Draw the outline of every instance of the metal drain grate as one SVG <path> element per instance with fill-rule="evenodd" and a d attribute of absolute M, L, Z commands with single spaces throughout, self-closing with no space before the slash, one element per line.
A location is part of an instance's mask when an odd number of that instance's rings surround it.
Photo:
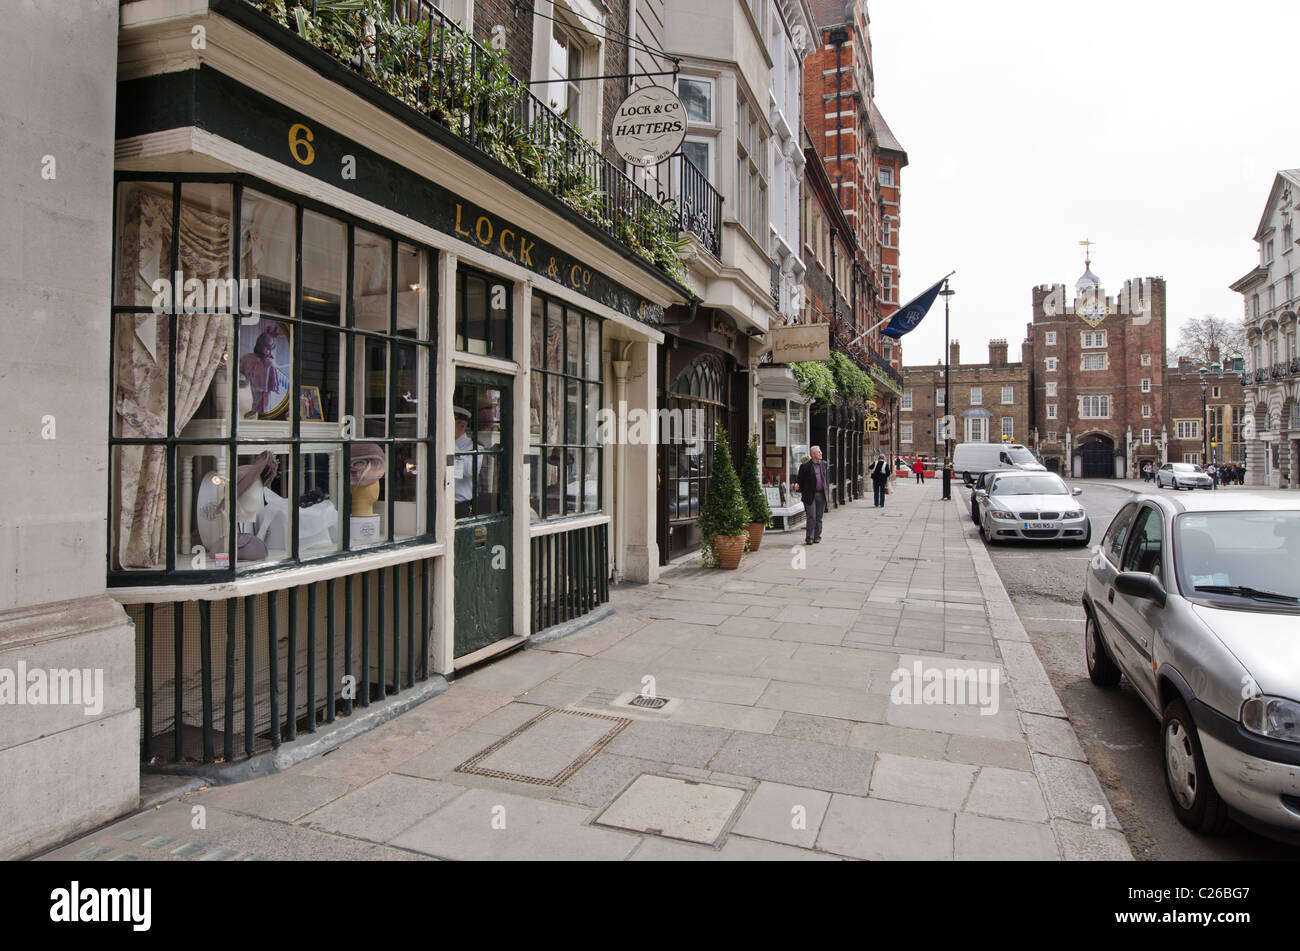
<path fill-rule="evenodd" d="M 540 714 L 458 766 L 454 772 L 472 774 L 542 786 L 560 786 L 579 769 L 598 753 L 632 721 L 625 718 L 577 710 L 559 710 L 555 708 L 548 708 Z M 518 738 L 528 730 L 552 715 L 588 718 L 611 722 L 611 727 L 595 743 L 584 750 L 574 759 L 553 776 L 545 777 L 533 776 L 480 767 L 478 764 L 490 755 Z"/>
<path fill-rule="evenodd" d="M 669 698 L 655 697 L 650 697 L 639 695 L 628 701 L 628 705 L 638 707 L 657 710 L 662 708 L 669 702 Z"/>

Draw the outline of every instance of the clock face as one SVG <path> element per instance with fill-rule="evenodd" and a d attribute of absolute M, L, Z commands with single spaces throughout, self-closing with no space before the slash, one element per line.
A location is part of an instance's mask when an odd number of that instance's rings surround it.
<path fill-rule="evenodd" d="M 1076 309 L 1077 314 L 1089 325 L 1095 327 L 1108 315 L 1108 309 L 1105 301 L 1097 299 L 1091 299 L 1080 303 Z"/>

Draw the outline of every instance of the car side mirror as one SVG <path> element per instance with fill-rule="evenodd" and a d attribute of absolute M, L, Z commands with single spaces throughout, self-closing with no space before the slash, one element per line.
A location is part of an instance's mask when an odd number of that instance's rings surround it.
<path fill-rule="evenodd" d="M 1072 490 L 1072 495 L 1076 497 L 1083 494 L 1083 488 L 1079 487 L 1074 487 Z"/>
<path fill-rule="evenodd" d="M 975 498 L 980 499 L 986 499 L 988 494 L 987 491 L 981 488 L 976 488 L 973 493 Z"/>
<path fill-rule="evenodd" d="M 1165 607 L 1167 600 L 1167 593 L 1159 579 L 1152 574 L 1141 572 L 1124 572 L 1116 576 L 1115 583 L 1115 589 L 1122 594 L 1154 602 L 1159 607 Z"/>

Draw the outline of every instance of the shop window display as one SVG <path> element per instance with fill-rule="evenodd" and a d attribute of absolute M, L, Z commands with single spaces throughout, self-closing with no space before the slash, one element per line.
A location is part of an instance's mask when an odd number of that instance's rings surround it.
<path fill-rule="evenodd" d="M 247 186 L 234 177 L 221 182 L 120 181 L 118 188 L 113 334 L 112 517 L 110 572 L 120 582 L 159 575 L 231 572 L 328 557 L 346 550 L 430 537 L 432 528 L 428 487 L 430 334 L 432 252 L 335 215 Z"/>

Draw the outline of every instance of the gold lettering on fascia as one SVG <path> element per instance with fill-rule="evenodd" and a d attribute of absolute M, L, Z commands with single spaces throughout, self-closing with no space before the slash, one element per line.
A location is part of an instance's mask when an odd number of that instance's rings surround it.
<path fill-rule="evenodd" d="M 454 231 L 461 237 L 475 241 L 484 247 L 492 246 L 494 237 L 502 255 L 511 260 L 515 260 L 530 268 L 534 267 L 532 253 L 536 246 L 535 242 L 507 227 L 498 229 L 493 219 L 486 215 L 478 216 L 471 231 L 462 223 L 463 209 L 461 203 L 456 203 Z M 574 264 L 565 275 L 574 290 L 589 291 L 593 273 L 581 264 Z M 562 279 L 562 274 L 557 268 L 555 259 L 551 257 L 547 274 L 558 281 Z"/>

